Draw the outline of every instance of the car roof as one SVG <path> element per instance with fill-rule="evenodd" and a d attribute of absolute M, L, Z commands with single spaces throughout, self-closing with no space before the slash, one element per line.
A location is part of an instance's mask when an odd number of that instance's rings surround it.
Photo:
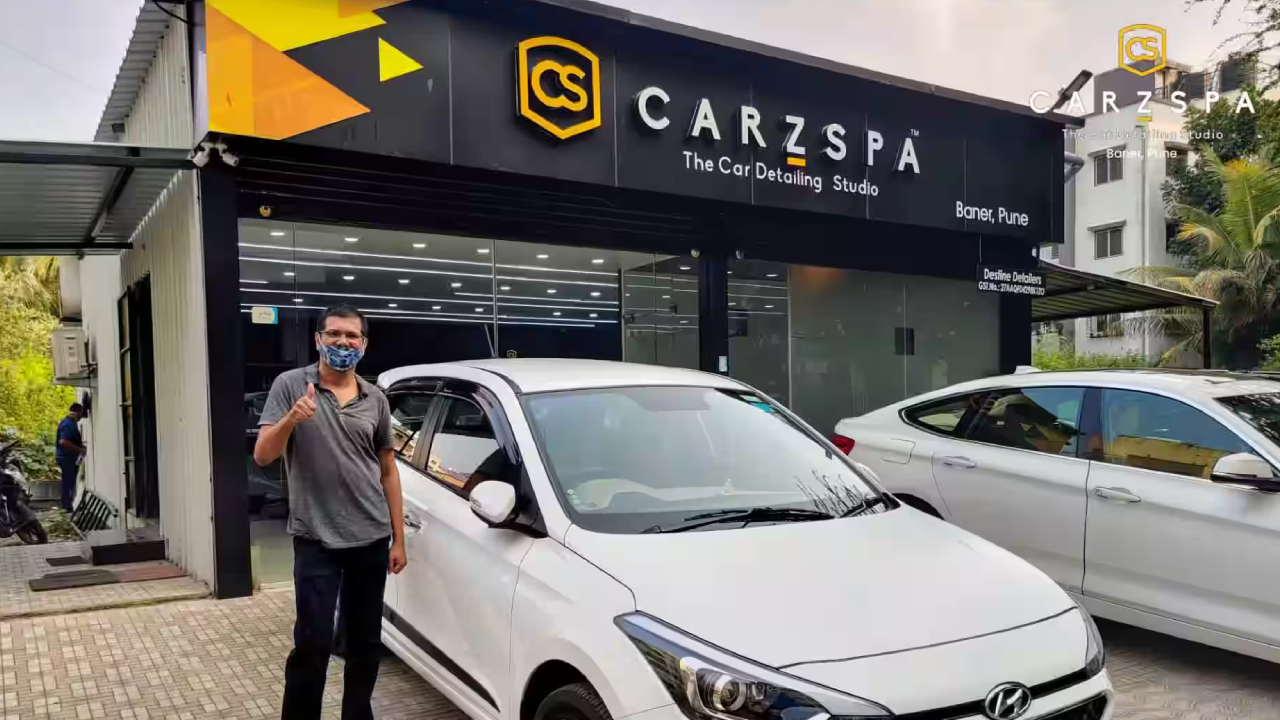
<path fill-rule="evenodd" d="M 488 359 L 403 367 L 383 373 L 379 378 L 379 385 L 386 387 L 395 382 L 414 377 L 457 376 L 451 370 L 466 368 L 481 370 L 502 377 L 521 394 L 613 387 L 659 386 L 688 386 L 733 389 L 746 389 L 744 385 L 725 377 L 700 371 L 628 362 L 568 359 L 521 358 L 517 359 Z"/>
<path fill-rule="evenodd" d="M 1280 392 L 1280 373 L 1146 368 L 1140 369 L 1091 369 L 1060 371 L 1037 371 L 991 377 L 957 384 L 910 399 L 891 407 L 909 406 L 925 401 L 971 391 L 1000 387 L 1035 387 L 1065 385 L 1097 386 L 1138 390 L 1162 390 L 1170 394 L 1207 399 L 1243 395 Z"/>

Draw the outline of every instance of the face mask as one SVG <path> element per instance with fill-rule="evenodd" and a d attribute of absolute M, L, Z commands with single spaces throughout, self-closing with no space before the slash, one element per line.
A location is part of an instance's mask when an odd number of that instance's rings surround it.
<path fill-rule="evenodd" d="M 364 355 L 363 351 L 355 348 L 330 346 L 321 344 L 318 349 L 329 366 L 336 371 L 343 372 L 354 368 Z"/>

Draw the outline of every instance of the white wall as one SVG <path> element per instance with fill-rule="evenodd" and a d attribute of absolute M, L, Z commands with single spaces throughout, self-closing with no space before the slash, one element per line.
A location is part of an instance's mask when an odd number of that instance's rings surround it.
<path fill-rule="evenodd" d="M 86 256 L 77 262 L 81 296 L 85 299 L 82 308 L 82 323 L 94 348 L 97 366 L 91 389 L 93 394 L 90 416 L 82 422 L 82 435 L 89 449 L 85 467 L 85 484 L 111 503 L 124 514 L 124 478 L 120 378 L 120 351 L 117 316 L 117 300 L 121 294 L 119 257 L 114 255 Z"/>

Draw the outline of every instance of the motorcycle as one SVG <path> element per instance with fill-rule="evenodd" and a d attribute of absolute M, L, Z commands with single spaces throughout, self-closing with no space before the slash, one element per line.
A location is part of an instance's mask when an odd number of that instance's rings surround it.
<path fill-rule="evenodd" d="M 21 461 L 13 456 L 13 450 L 18 446 L 18 440 L 14 441 L 0 448 L 0 539 L 4 539 L 16 534 L 23 543 L 30 545 L 44 544 L 48 542 L 47 532 L 30 507 L 31 498 L 22 467 Z"/>

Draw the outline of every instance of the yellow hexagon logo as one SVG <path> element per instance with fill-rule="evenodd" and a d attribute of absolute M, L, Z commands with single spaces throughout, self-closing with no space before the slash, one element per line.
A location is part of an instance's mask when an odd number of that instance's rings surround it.
<path fill-rule="evenodd" d="M 1119 32 L 1118 55 L 1118 66 L 1139 76 L 1147 76 L 1167 67 L 1168 58 L 1167 33 L 1163 28 L 1148 24 L 1136 24 L 1122 28 Z M 1140 67 L 1149 63 L 1149 67 Z"/>
<path fill-rule="evenodd" d="M 559 37 L 543 36 L 528 39 L 518 44 L 517 58 L 518 113 L 554 137 L 564 140 L 602 126 L 600 65 L 598 57 L 580 44 Z"/>

